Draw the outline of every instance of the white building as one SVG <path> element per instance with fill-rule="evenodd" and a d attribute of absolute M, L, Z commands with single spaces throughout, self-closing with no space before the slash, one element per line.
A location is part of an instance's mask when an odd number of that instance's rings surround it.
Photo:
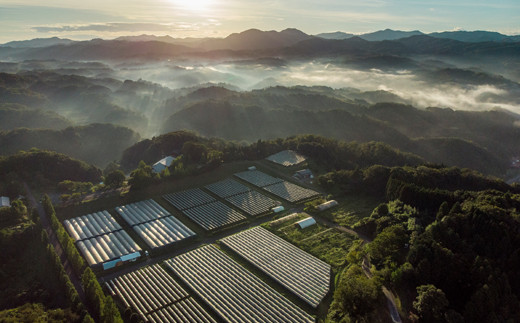
<path fill-rule="evenodd" d="M 175 159 L 177 159 L 172 156 L 168 156 L 164 158 L 153 164 L 152 168 L 154 173 L 160 173 L 172 164 Z"/>
<path fill-rule="evenodd" d="M 10 207 L 10 201 L 9 197 L 2 196 L 1 198 L 0 196 L 0 207 Z"/>

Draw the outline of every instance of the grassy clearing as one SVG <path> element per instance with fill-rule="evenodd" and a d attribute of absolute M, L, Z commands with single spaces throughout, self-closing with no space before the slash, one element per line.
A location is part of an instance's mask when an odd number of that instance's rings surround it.
<path fill-rule="evenodd" d="M 370 216 L 374 208 L 385 201 L 370 196 L 362 195 L 349 195 L 335 199 L 339 202 L 339 205 L 329 210 L 324 211 L 320 213 L 320 216 L 327 218 L 342 226 L 351 227 L 357 222 L 362 219 Z"/>

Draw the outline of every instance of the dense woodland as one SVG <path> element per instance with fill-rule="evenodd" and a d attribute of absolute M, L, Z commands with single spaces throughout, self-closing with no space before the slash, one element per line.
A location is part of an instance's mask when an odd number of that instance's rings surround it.
<path fill-rule="evenodd" d="M 190 130 L 207 137 L 216 137 L 248 144 L 257 141 L 304 134 L 314 134 L 347 141 L 367 142 L 374 141 L 383 142 L 403 151 L 413 153 L 431 162 L 475 169 L 488 174 L 504 176 L 511 158 L 520 154 L 514 140 L 520 136 L 519 115 L 500 109 L 482 112 L 435 108 L 417 109 L 407 100 L 392 92 L 384 91 L 362 91 L 350 88 L 336 89 L 320 86 L 307 87 L 303 86 L 288 87 L 278 86 L 243 92 L 228 84 L 214 85 L 203 85 L 173 90 L 145 81 L 120 81 L 116 79 L 75 75 L 64 75 L 56 71 L 45 71 L 52 63 L 41 62 L 41 68 L 16 74 L 0 73 L 0 118 L 4 123 L 0 125 L 0 144 L 4 147 L 3 156 L 33 147 L 54 150 L 92 163 L 101 168 L 113 161 L 128 159 L 127 154 L 122 157 L 123 151 L 139 141 L 141 136 L 148 138 L 173 131 Z M 422 78 L 431 82 L 505 87 L 514 93 L 520 89 L 518 83 L 493 75 L 453 68 L 436 71 L 421 71 Z M 515 100 L 504 98 L 509 104 Z M 144 156 L 145 162 L 153 162 Z M 135 167 L 136 163 L 126 167 Z"/>

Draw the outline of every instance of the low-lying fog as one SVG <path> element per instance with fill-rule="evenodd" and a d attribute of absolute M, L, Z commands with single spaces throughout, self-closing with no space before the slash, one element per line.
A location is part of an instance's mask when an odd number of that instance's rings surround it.
<path fill-rule="evenodd" d="M 378 69 L 361 70 L 338 64 L 314 61 L 310 62 L 287 63 L 280 66 L 249 63 L 245 64 L 225 63 L 216 63 L 197 64 L 169 62 L 157 65 L 119 66 L 115 68 L 117 76 L 122 79 L 136 80 L 141 79 L 158 83 L 173 89 L 196 86 L 207 83 L 223 83 L 244 91 L 263 88 L 276 85 L 289 86 L 303 85 L 308 86 L 327 86 L 333 88 L 354 88 L 363 91 L 383 90 L 394 93 L 417 107 L 428 107 L 432 106 L 466 110 L 487 110 L 495 108 L 504 108 L 520 114 L 520 93 L 518 84 L 511 82 L 488 84 L 484 81 L 454 79 L 451 83 L 430 78 L 428 70 L 413 71 L 407 70 L 385 71 Z"/>

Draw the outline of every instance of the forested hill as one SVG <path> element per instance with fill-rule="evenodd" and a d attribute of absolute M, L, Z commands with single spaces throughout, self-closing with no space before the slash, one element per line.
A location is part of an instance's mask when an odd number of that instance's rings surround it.
<path fill-rule="evenodd" d="M 125 127 L 115 126 L 111 124 L 92 124 L 87 126 L 69 127 L 62 130 L 38 129 L 33 129 L 21 128 L 9 131 L 0 131 L 0 145 L 2 148 L 0 155 L 9 155 L 14 154 L 21 150 L 28 150 L 34 147 L 41 149 L 52 150 L 87 162 L 103 168 L 110 162 L 119 160 L 124 149 L 132 145 L 138 141 L 140 137 L 137 133 Z"/>
<path fill-rule="evenodd" d="M 360 93 L 352 94 L 347 91 L 318 88 L 289 88 L 277 87 L 256 91 L 240 93 L 216 88 L 204 90 L 204 95 L 191 95 L 168 101 L 163 111 L 177 111 L 164 121 L 163 132 L 186 129 L 195 131 L 205 136 L 224 138 L 230 140 L 242 140 L 255 141 L 259 139 L 270 139 L 298 134 L 316 134 L 349 141 L 379 141 L 384 142 L 402 150 L 414 153 L 429 161 L 471 168 L 490 174 L 503 175 L 511 157 L 520 153 L 515 138 L 520 137 L 520 129 L 517 125 L 520 116 L 502 110 L 476 112 L 437 108 L 419 109 L 403 104 L 382 102 L 371 104 L 368 100 L 377 100 L 378 96 L 384 98 L 386 93 Z"/>
<path fill-rule="evenodd" d="M 159 136 L 149 140 L 143 140 L 124 151 L 121 163 L 122 167 L 128 170 L 135 169 L 141 160 L 150 164 L 168 155 L 177 155 L 181 154 L 198 155 L 198 159 L 207 157 L 212 150 L 220 154 L 221 161 L 226 162 L 240 160 L 256 160 L 265 158 L 270 155 L 286 149 L 297 150 L 306 155 L 313 158 L 317 163 L 333 169 L 364 167 L 376 163 L 389 166 L 402 165 L 415 165 L 424 163 L 423 159 L 413 154 L 402 152 L 386 144 L 378 142 L 359 143 L 355 142 L 347 142 L 316 135 L 302 135 L 272 140 L 259 140 L 251 144 L 245 144 L 214 138 L 201 137 L 192 132 L 184 131 L 178 131 Z"/>

